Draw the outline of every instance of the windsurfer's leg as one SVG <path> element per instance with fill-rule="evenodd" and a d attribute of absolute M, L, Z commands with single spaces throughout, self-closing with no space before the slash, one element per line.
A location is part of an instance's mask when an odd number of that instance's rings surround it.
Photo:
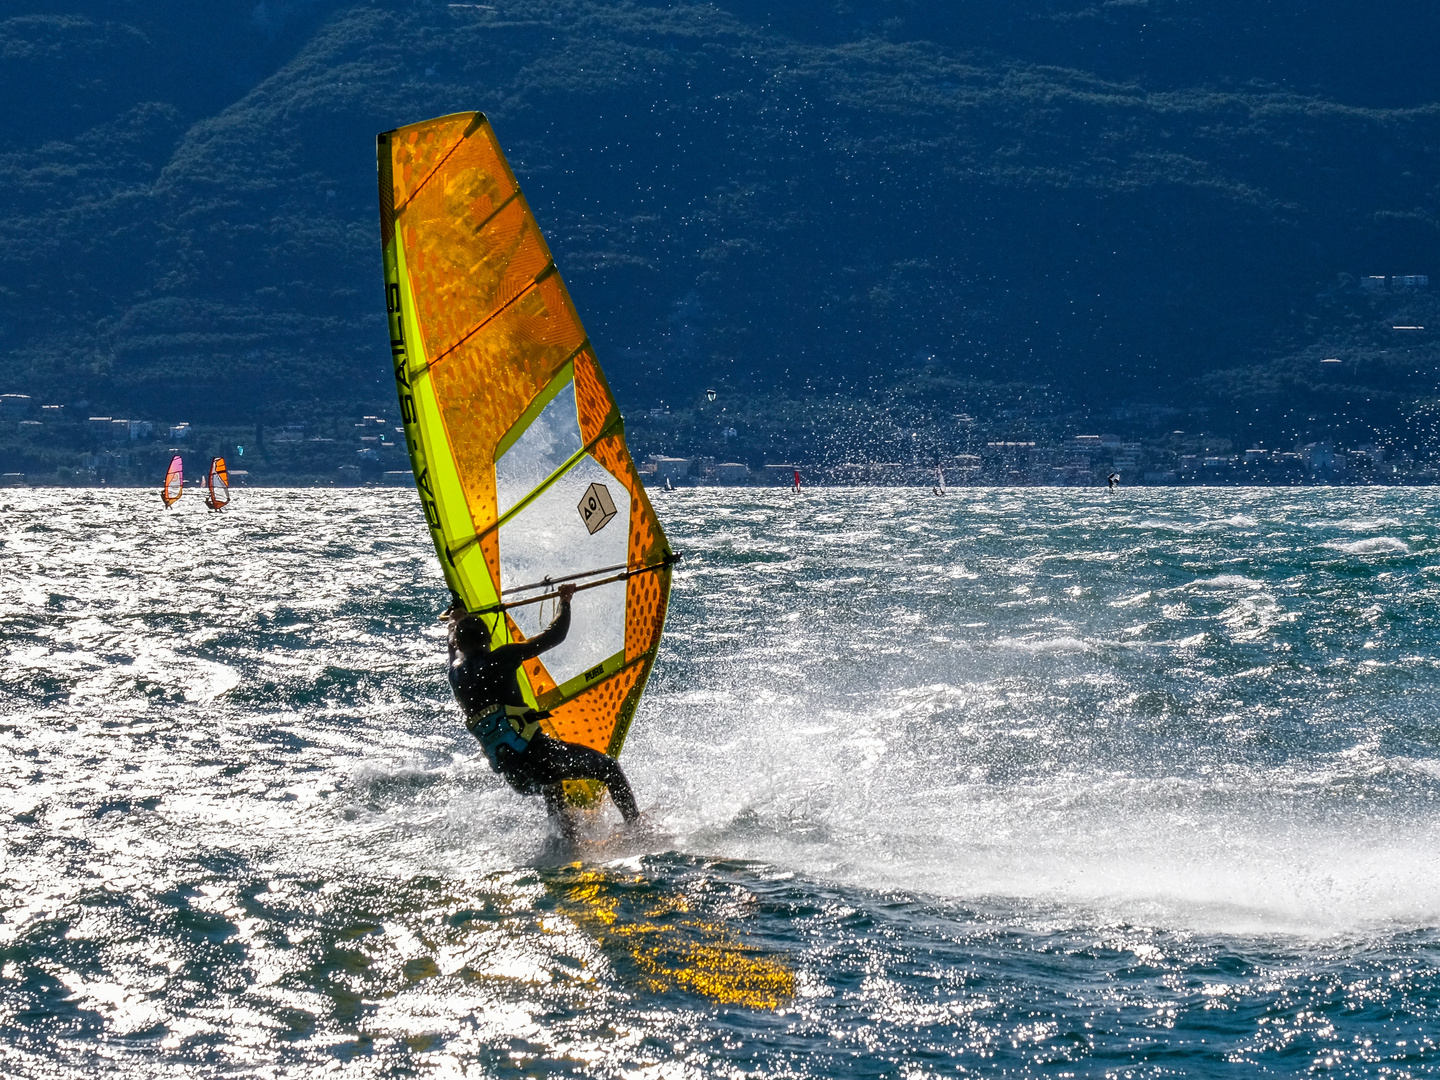
<path fill-rule="evenodd" d="M 548 784 L 543 791 L 548 815 L 565 839 L 573 843 L 576 839 L 576 822 L 567 807 L 562 784 Z"/>
<path fill-rule="evenodd" d="M 527 772 L 543 782 L 553 784 L 568 779 L 588 779 L 598 781 L 606 785 L 617 808 L 627 823 L 635 820 L 640 814 L 633 792 L 623 771 L 614 759 L 588 747 L 562 741 L 540 734 L 535 737 L 525 755 Z"/>
<path fill-rule="evenodd" d="M 593 777 L 604 783 L 610 792 L 613 801 L 627 823 L 634 822 L 639 816 L 639 809 L 627 778 L 617 762 L 605 755 L 591 751 L 605 762 L 605 774 Z"/>

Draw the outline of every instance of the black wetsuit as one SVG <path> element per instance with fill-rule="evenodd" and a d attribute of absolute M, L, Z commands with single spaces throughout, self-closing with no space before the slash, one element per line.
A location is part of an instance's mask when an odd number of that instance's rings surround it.
<path fill-rule="evenodd" d="M 448 674 L 452 689 L 466 717 L 468 729 L 485 745 L 493 767 L 521 794 L 544 794 L 549 811 L 564 824 L 563 780 L 588 779 L 604 783 L 626 822 L 635 820 L 639 811 L 626 777 L 615 759 L 590 748 L 556 739 L 536 731 L 525 746 L 518 737 L 509 737 L 499 745 L 489 746 L 476 726 L 495 714 L 497 707 L 511 707 L 511 713 L 526 706 L 518 681 L 517 670 L 526 661 L 563 642 L 570 626 L 571 606 L 562 602 L 560 614 L 547 630 L 529 641 L 462 653 L 456 646 L 454 632 L 450 636 Z"/>

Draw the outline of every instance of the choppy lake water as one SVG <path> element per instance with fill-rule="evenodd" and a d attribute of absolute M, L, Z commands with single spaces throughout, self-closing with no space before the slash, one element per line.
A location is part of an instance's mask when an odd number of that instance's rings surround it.
<path fill-rule="evenodd" d="M 655 492 L 681 563 L 663 652 L 622 761 L 661 835 L 645 848 L 594 847 L 570 863 L 547 846 L 543 807 L 504 788 L 460 724 L 443 673 L 443 585 L 410 491 L 245 491 L 219 516 L 189 497 L 167 514 L 149 491 L 0 491 L 0 822 L 0 1073 L 31 1077 L 377 1076 L 802 1077 L 1054 1076 L 1425 1075 L 1440 1072 L 1440 539 L 1438 490 L 963 490 L 947 498 L 888 490 Z"/>

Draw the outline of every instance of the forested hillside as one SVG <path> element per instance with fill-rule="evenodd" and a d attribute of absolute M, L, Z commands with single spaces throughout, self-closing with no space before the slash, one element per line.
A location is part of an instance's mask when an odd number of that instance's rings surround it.
<path fill-rule="evenodd" d="M 1431 291 L 1359 288 L 1363 275 L 1435 273 L 1440 114 L 1440 16 L 1434 6 L 1127 0 L 929 4 L 893 0 L 817 3 L 355 2 L 12 1 L 0 26 L 0 172 L 10 211 L 0 237 L 0 391 L 153 419 L 275 424 L 393 410 L 380 289 L 373 146 L 375 132 L 445 112 L 481 108 L 494 120 L 627 413 L 688 401 L 716 386 L 743 412 L 781 396 L 875 410 L 940 395 L 932 411 L 1095 415 L 1124 402 L 1193 409 L 1237 438 L 1288 439 L 1370 427 L 1421 441 L 1437 386 Z M 889 452 L 881 442 L 827 443 L 837 453 Z"/>

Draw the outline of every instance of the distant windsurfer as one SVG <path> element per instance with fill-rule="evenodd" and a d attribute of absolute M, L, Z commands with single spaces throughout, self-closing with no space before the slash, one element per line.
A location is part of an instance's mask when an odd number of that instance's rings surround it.
<path fill-rule="evenodd" d="M 603 782 L 627 824 L 640 816 L 631 787 L 616 760 L 591 748 L 555 739 L 539 730 L 539 722 L 549 714 L 535 711 L 524 702 L 517 675 L 521 664 L 562 643 L 570 628 L 573 585 L 561 585 L 558 590 L 561 611 L 548 629 L 529 641 L 491 648 L 491 631 L 480 616 L 469 613 L 459 600 L 449 611 L 449 682 L 466 718 L 466 726 L 482 745 L 491 767 L 522 795 L 543 794 L 549 814 L 567 838 L 574 839 L 574 824 L 566 811 L 563 781 L 585 779 Z"/>
<path fill-rule="evenodd" d="M 1108 490 L 1112 492 L 1118 488 L 1120 480 L 1119 474 L 1115 472 L 1109 473 L 1108 482 Z"/>

